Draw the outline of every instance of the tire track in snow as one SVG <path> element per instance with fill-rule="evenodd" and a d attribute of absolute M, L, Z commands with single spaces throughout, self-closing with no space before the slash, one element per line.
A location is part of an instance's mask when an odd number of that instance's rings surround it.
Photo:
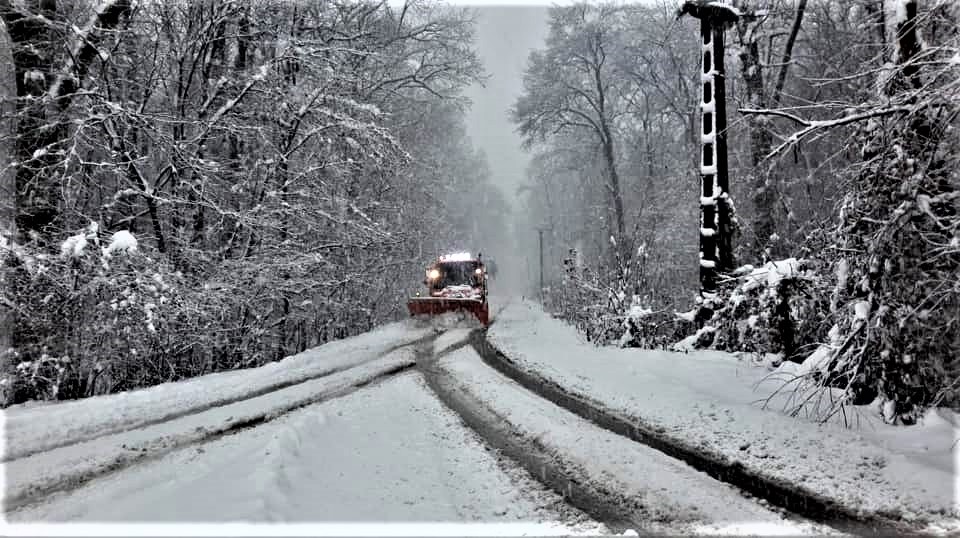
<path fill-rule="evenodd" d="M 558 384 L 519 366 L 487 340 L 485 331 L 479 330 L 471 332 L 470 339 L 472 347 L 486 364 L 531 392 L 602 428 L 675 458 L 720 481 L 731 485 L 746 493 L 799 516 L 857 535 L 916 534 L 915 530 L 896 520 L 850 512 L 842 506 L 800 489 L 793 484 L 772 480 L 752 472 L 738 462 L 724 462 L 710 457 L 693 448 L 678 443 L 639 421 L 629 419 L 575 394 L 570 393 Z"/>
<path fill-rule="evenodd" d="M 409 370 L 415 365 L 412 348 L 402 347 L 392 353 L 338 373 L 311 380 L 253 398 L 136 430 L 117 433 L 43 452 L 4 464 L 6 477 L 4 511 L 9 513 L 42 501 L 45 496 L 75 489 L 92 479 L 122 470 L 132 465 L 159 458 L 175 450 L 204 443 L 254 427 L 306 406 L 347 395 L 359 389 Z"/>
<path fill-rule="evenodd" d="M 451 525 L 443 535 L 517 535 L 543 535 L 610 534 L 606 529 L 575 511 L 516 467 L 503 462 L 431 393 L 420 373 L 409 371 L 376 381 L 376 387 L 301 409 L 263 426 L 204 445 L 202 450 L 185 449 L 117 475 L 103 478 L 16 515 L 15 523 L 89 521 L 108 523 L 151 521 L 159 524 L 188 521 L 213 523 L 245 521 L 251 523 L 384 525 L 383 521 L 404 524 Z M 396 533 L 394 527 L 384 527 L 379 532 Z"/>
<path fill-rule="evenodd" d="M 567 503 L 618 533 L 630 529 L 642 528 L 646 525 L 635 517 L 637 508 L 632 500 L 619 495 L 613 491 L 600 489 L 588 483 L 584 476 L 573 476 L 568 468 L 564 466 L 541 444 L 519 435 L 508 426 L 505 420 L 478 400 L 459 388 L 448 374 L 439 367 L 431 346 L 420 344 L 417 348 L 417 369 L 423 374 L 428 386 L 444 405 L 459 416 L 467 426 L 478 434 L 485 442 L 511 459 L 524 469 L 536 480 L 562 497 Z M 464 346 L 452 346 L 457 349 Z"/>

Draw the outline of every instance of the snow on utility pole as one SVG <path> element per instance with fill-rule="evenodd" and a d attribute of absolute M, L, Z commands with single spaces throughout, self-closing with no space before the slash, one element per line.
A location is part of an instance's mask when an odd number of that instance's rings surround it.
<path fill-rule="evenodd" d="M 718 274 L 732 270 L 734 264 L 732 250 L 732 207 L 729 197 L 729 188 L 727 164 L 724 55 L 724 29 L 736 21 L 739 16 L 737 9 L 725 2 L 701 0 L 685 0 L 682 5 L 678 16 L 688 14 L 700 20 L 701 54 L 702 63 L 701 80 L 702 84 L 701 115 L 701 144 L 700 165 L 701 187 L 700 203 L 701 217 L 699 238 L 701 296 L 715 292 Z"/>

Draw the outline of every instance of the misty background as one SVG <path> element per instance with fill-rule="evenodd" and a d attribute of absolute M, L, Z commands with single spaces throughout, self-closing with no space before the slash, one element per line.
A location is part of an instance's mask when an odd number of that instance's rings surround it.
<path fill-rule="evenodd" d="M 497 255 L 497 264 L 501 267 L 498 291 L 524 292 L 533 284 L 538 270 L 537 245 L 530 242 L 532 223 L 517 212 L 522 207 L 520 189 L 526 182 L 530 155 L 522 149 L 522 140 L 509 116 L 509 109 L 523 92 L 523 77 L 530 51 L 543 47 L 547 33 L 548 5 L 507 6 L 476 6 L 476 35 L 475 48 L 488 77 L 482 84 L 473 84 L 466 89 L 465 94 L 472 103 L 466 115 L 467 132 L 474 145 L 486 155 L 491 174 L 491 183 L 501 190 L 512 212 L 513 222 L 507 224 L 517 233 L 512 234 L 513 245 L 484 245 Z"/>
<path fill-rule="evenodd" d="M 529 54 L 533 49 L 542 47 L 546 36 L 548 7 L 544 6 L 492 6 L 476 8 L 477 34 L 476 49 L 489 77 L 484 84 L 471 85 L 464 94 L 473 102 L 467 114 L 467 130 L 474 144 L 486 154 L 492 174 L 492 182 L 502 190 L 515 209 L 517 189 L 525 180 L 526 167 L 529 163 L 529 155 L 521 149 L 521 139 L 509 117 L 509 109 L 523 91 L 523 74 Z"/>

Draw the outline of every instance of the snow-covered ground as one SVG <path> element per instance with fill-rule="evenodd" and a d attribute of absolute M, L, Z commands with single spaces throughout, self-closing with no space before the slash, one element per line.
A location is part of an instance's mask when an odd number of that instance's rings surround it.
<path fill-rule="evenodd" d="M 478 399 L 522 436 L 532 439 L 556 456 L 560 463 L 585 480 L 617 492 L 624 502 L 638 505 L 636 518 L 649 526 L 637 530 L 643 533 L 796 535 L 801 534 L 823 534 L 829 529 L 803 522 L 792 521 L 753 500 L 747 499 L 739 491 L 660 452 L 605 430 L 531 393 L 486 365 L 472 348 L 460 348 L 440 360 L 440 367 L 455 378 L 458 388 Z"/>
<path fill-rule="evenodd" d="M 10 407 L 3 412 L 5 429 L 3 457 L 5 461 L 48 449 L 150 424 L 251 397 L 274 389 L 332 373 L 375 359 L 397 346 L 410 343 L 429 334 L 430 328 L 414 326 L 410 321 L 385 325 L 358 336 L 332 342 L 259 368 L 216 373 L 180 382 L 163 384 L 145 389 L 48 405 L 23 405 Z"/>
<path fill-rule="evenodd" d="M 894 427 L 864 418 L 859 429 L 851 430 L 835 424 L 819 425 L 811 419 L 789 417 L 781 411 L 783 400 L 774 399 L 768 409 L 761 409 L 761 404 L 777 386 L 763 380 L 771 372 L 727 353 L 712 352 L 678 353 L 595 347 L 583 341 L 573 328 L 546 315 L 539 306 L 529 303 L 514 303 L 501 312 L 489 333 L 490 341 L 524 369 L 528 369 L 601 406 L 637 420 L 663 433 L 666 437 L 724 461 L 735 462 L 772 479 L 789 481 L 808 491 L 866 513 L 898 514 L 907 520 L 918 517 L 953 527 L 958 511 L 953 471 L 957 435 L 950 423 L 932 412 L 924 425 L 910 428 Z"/>
<path fill-rule="evenodd" d="M 23 504 L 52 491 L 68 488 L 114 469 L 142 460 L 158 456 L 182 446 L 198 443 L 247 425 L 252 425 L 290 410 L 348 392 L 356 386 L 415 363 L 414 351 L 407 347 L 347 370 L 312 380 L 263 395 L 141 428 L 106 435 L 90 440 L 34 454 L 5 463 L 5 509 Z"/>
<path fill-rule="evenodd" d="M 339 398 L 299 409 L 255 428 L 242 430 L 202 445 L 177 450 L 160 458 L 94 480 L 77 489 L 51 497 L 41 504 L 23 509 L 9 516 L 12 523 L 42 522 L 152 522 L 151 532 L 163 533 L 163 523 L 204 522 L 367 523 L 425 523 L 418 534 L 532 534 L 536 535 L 602 533 L 606 529 L 562 504 L 556 495 L 543 489 L 520 470 L 496 459 L 454 415 L 437 401 L 418 374 L 410 371 Z M 335 527 L 342 534 L 354 534 L 348 525 Z M 380 525 L 377 529 L 391 535 L 397 529 Z M 7 531 L 30 530 L 13 526 Z"/>
<path fill-rule="evenodd" d="M 456 328 L 448 331 L 438 336 L 433 345 L 433 351 L 435 355 L 441 355 L 454 347 L 466 344 L 472 329 Z"/>

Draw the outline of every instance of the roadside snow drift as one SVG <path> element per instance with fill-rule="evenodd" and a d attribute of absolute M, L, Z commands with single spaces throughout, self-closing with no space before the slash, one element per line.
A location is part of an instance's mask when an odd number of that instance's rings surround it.
<path fill-rule="evenodd" d="M 48 405 L 30 406 L 15 406 L 4 410 L 6 432 L 3 462 L 45 450 L 182 416 L 216 406 L 228 404 L 313 378 L 333 373 L 374 359 L 398 346 L 408 344 L 429 334 L 429 329 L 416 327 L 406 322 L 389 324 L 355 337 L 332 342 L 257 368 L 217 373 L 179 382 L 164 384 L 139 390 Z"/>
<path fill-rule="evenodd" d="M 402 348 L 385 356 L 350 369 L 255 397 L 146 427 L 103 436 L 90 440 L 42 452 L 6 463 L 5 511 L 18 507 L 53 491 L 72 488 L 90 479 L 141 460 L 158 456 L 182 446 L 201 442 L 237 429 L 255 425 L 293 409 L 350 392 L 358 386 L 415 364 L 413 349 Z"/>
<path fill-rule="evenodd" d="M 551 535 L 605 532 L 603 527 L 562 506 L 557 495 L 544 491 L 518 470 L 502 467 L 455 415 L 443 407 L 425 387 L 421 378 L 411 371 L 340 398 L 300 409 L 256 428 L 244 430 L 203 445 L 179 450 L 158 459 L 93 481 L 76 490 L 12 515 L 11 522 L 210 522 L 362 523 L 406 522 L 485 523 L 505 526 L 511 534 Z M 453 526 L 456 534 L 470 529 Z M 350 535 L 350 525 L 338 526 Z"/>
<path fill-rule="evenodd" d="M 560 385 L 567 391 L 656 431 L 664 438 L 693 449 L 719 462 L 742 464 L 753 473 L 773 481 L 788 482 L 816 496 L 847 506 L 848 511 L 954 526 L 958 512 L 952 467 L 955 432 L 941 423 L 913 429 L 908 440 L 905 428 L 896 428 L 864 419 L 867 429 L 851 430 L 834 424 L 820 425 L 810 420 L 784 415 L 774 399 L 774 406 L 761 410 L 762 403 L 780 384 L 761 383 L 770 372 L 722 352 L 679 353 L 596 347 L 583 341 L 573 328 L 546 315 L 537 305 L 516 302 L 503 310 L 488 335 L 489 341 L 520 367 Z"/>

